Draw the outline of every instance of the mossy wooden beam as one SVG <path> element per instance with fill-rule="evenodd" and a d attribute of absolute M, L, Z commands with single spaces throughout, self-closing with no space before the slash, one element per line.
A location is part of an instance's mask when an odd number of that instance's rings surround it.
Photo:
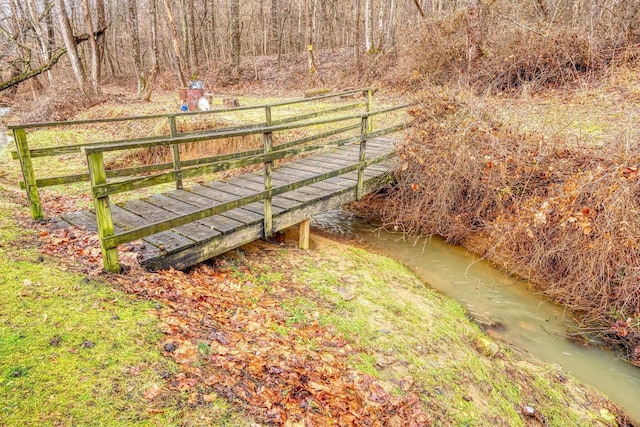
<path fill-rule="evenodd" d="M 264 201 L 264 220 L 263 222 L 264 236 L 269 238 L 272 234 L 273 224 L 272 220 L 273 216 L 272 197 L 267 197 Z M 266 193 L 272 190 L 272 180 L 273 160 L 264 162 L 264 187 Z M 263 133 L 263 143 L 264 153 L 267 155 L 273 151 L 273 134 L 269 132 Z M 265 117 L 267 126 L 272 125 L 271 107 L 265 107 Z"/>
<path fill-rule="evenodd" d="M 340 112 L 351 110 L 360 107 L 367 105 L 361 102 L 362 103 L 355 103 L 339 107 L 324 110 L 317 112 L 291 117 L 275 120 L 267 125 L 278 125 L 300 121 L 319 117 L 324 116 L 335 113 Z"/>
<path fill-rule="evenodd" d="M 176 143 L 179 144 L 215 139 L 238 137 L 257 134 L 262 134 L 268 132 L 273 133 L 313 126 L 319 126 L 327 124 L 336 123 L 352 120 L 361 119 L 366 116 L 371 116 L 397 110 L 405 107 L 410 104 L 379 110 L 369 113 L 365 112 L 346 115 L 334 118 L 330 118 L 319 120 L 298 122 L 279 125 L 253 127 L 236 130 L 213 130 L 209 133 L 193 136 L 188 134 L 179 136 L 175 138 L 163 138 L 156 140 L 137 142 L 111 142 L 89 147 L 84 147 L 81 151 L 88 153 L 100 151 L 104 152 L 148 148 Z"/>
<path fill-rule="evenodd" d="M 344 174 L 355 171 L 362 166 L 359 162 L 355 164 L 309 178 L 297 182 L 274 188 L 272 190 L 260 192 L 208 208 L 203 209 L 184 215 L 172 218 L 169 220 L 156 222 L 143 227 L 138 228 L 114 235 L 105 239 L 105 243 L 107 247 L 112 247 L 176 227 L 246 205 L 285 193 L 306 186 Z M 390 154 L 365 162 L 364 167 L 383 161 L 394 154 Z"/>
<path fill-rule="evenodd" d="M 182 189 L 183 185 L 181 173 L 180 146 L 177 144 L 171 144 L 172 154 L 172 160 L 173 168 L 176 173 L 177 177 L 175 181 L 176 189 Z M 172 116 L 168 116 L 170 136 L 172 139 L 177 137 L 178 133 L 176 123 L 176 119 L 175 115 L 170 115 Z"/>
<path fill-rule="evenodd" d="M 106 245 L 105 240 L 114 235 L 114 225 L 110 207 L 109 196 L 94 198 L 94 201 L 97 226 L 103 260 L 104 270 L 115 273 L 119 273 L 120 269 L 116 247 L 110 247 Z M 90 153 L 87 157 L 92 186 L 104 184 L 107 179 L 104 166 L 103 153 Z"/>
<path fill-rule="evenodd" d="M 26 132 L 24 128 L 18 128 L 13 130 L 13 137 L 17 148 L 27 195 L 29 202 L 31 215 L 34 220 L 39 220 L 44 218 L 44 214 L 42 208 L 40 199 L 34 170 L 28 146 Z"/>
<path fill-rule="evenodd" d="M 361 120 L 361 132 L 359 148 L 359 162 L 362 166 L 358 170 L 358 175 L 356 196 L 356 200 L 361 200 L 363 195 L 364 183 L 364 167 L 366 156 L 366 146 L 368 127 L 369 120 L 369 116 L 363 116 Z"/>
<path fill-rule="evenodd" d="M 66 121 L 52 122 L 37 122 L 21 124 L 8 124 L 7 130 L 24 129 L 22 130 L 48 127 L 62 127 L 66 126 L 111 123 L 127 121 L 131 121 L 157 119 L 165 119 L 169 114 L 151 114 L 153 115 L 130 116 L 121 117 Z M 361 88 L 352 90 L 318 96 L 311 98 L 302 98 L 294 100 L 268 104 L 271 107 L 285 106 L 294 105 L 298 103 L 310 102 L 335 97 L 341 97 L 353 94 L 365 92 L 368 88 Z M 257 109 L 264 109 L 267 105 L 262 103 L 261 105 L 227 108 L 213 109 L 209 111 L 205 111 L 178 113 L 171 114 L 177 117 L 180 116 L 206 115 L 237 111 Z"/>

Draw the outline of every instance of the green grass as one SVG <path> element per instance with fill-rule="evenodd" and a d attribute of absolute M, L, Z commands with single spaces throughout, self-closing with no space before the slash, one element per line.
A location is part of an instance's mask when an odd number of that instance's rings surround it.
<path fill-rule="evenodd" d="M 30 246 L 28 235 L 12 223 L 12 211 L 17 208 L 0 195 L 0 315 L 0 426 L 90 425 L 184 425 L 235 425 L 242 424 L 228 405 L 218 400 L 192 411 L 185 405 L 187 398 L 169 390 L 164 377 L 176 370 L 172 362 L 162 356 L 159 350 L 160 333 L 154 303 L 136 301 L 101 282 L 66 272 Z M 154 383 L 163 389 L 161 395 L 151 401 L 143 395 Z"/>
<path fill-rule="evenodd" d="M 592 425 L 592 419 L 604 420 L 597 405 L 586 411 L 569 398 L 571 386 L 554 380 L 557 368 L 533 362 L 500 345 L 498 355 L 486 355 L 476 342 L 493 342 L 476 325 L 469 321 L 462 306 L 423 285 L 409 270 L 388 258 L 372 254 L 360 249 L 333 246 L 321 249 L 321 255 L 310 256 L 297 274 L 297 280 L 308 285 L 317 291 L 322 301 L 315 304 L 329 309 L 320 313 L 321 321 L 339 331 L 361 349 L 360 353 L 350 356 L 351 365 L 362 372 L 391 383 L 407 376 L 412 377 L 423 391 L 423 399 L 441 418 L 433 425 L 493 425 L 526 426 L 519 409 L 524 405 L 532 405 L 544 415 L 549 425 Z M 304 307 L 304 303 L 298 300 L 295 306 Z M 609 420 L 605 425 L 616 425 Z"/>

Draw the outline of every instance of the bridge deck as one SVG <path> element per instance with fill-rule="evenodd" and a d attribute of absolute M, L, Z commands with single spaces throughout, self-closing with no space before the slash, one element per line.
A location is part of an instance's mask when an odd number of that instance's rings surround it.
<path fill-rule="evenodd" d="M 182 269 L 258 239 L 264 237 L 264 202 L 257 202 L 143 238 L 143 244 L 135 245 L 141 253 L 141 265 L 152 270 L 171 267 Z M 262 172 L 245 174 L 222 181 L 212 181 L 182 190 L 175 190 L 141 199 L 111 206 L 116 232 L 146 225 L 264 191 L 264 180 Z M 273 197 L 273 231 L 278 231 L 299 223 L 319 213 L 336 208 L 355 199 L 358 172 L 351 172 Z M 350 144 L 335 149 L 292 161 L 274 169 L 272 177 L 274 187 L 299 181 L 357 163 L 359 154 L 359 144 Z M 374 191 L 386 182 L 388 175 L 388 161 L 366 167 L 364 193 Z M 394 150 L 393 139 L 380 137 L 367 140 L 366 160 L 374 159 Z M 72 225 L 81 225 L 96 231 L 95 214 L 89 210 L 64 214 L 63 219 Z"/>

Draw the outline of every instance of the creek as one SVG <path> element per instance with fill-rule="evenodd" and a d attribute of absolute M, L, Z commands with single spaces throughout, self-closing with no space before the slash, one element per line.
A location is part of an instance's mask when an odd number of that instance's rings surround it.
<path fill-rule="evenodd" d="M 507 275 L 486 261 L 460 247 L 449 245 L 437 237 L 407 240 L 399 233 L 393 233 L 378 229 L 346 212 L 339 210 L 315 216 L 311 224 L 332 233 L 356 237 L 365 242 L 374 251 L 390 257 L 410 268 L 418 277 L 432 288 L 461 303 L 475 319 L 488 326 L 489 333 L 521 351 L 528 352 L 537 359 L 559 365 L 563 371 L 604 394 L 621 407 L 634 422 L 640 425 L 640 370 L 618 358 L 615 354 L 595 346 L 586 347 L 575 344 L 565 338 L 573 323 L 565 309 L 536 293 L 531 284 Z"/>
<path fill-rule="evenodd" d="M 6 130 L 4 128 L 0 127 L 0 149 L 4 148 L 8 143 L 8 139 Z M 3 116 L 9 113 L 10 109 L 7 107 L 0 106 L 0 124 L 2 121 Z"/>

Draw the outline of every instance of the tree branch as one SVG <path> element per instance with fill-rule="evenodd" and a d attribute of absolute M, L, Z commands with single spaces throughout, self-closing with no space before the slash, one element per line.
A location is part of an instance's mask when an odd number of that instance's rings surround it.
<path fill-rule="evenodd" d="M 53 67 L 67 51 L 66 46 L 60 46 L 52 52 L 50 60 L 45 64 L 35 69 L 31 69 L 30 62 L 27 63 L 21 73 L 5 81 L 0 82 L 0 92 L 17 85 L 22 82 L 37 76 L 53 68 Z M 74 36 L 74 40 L 77 45 L 90 39 L 90 35 L 86 33 L 85 34 Z M 104 28 L 94 32 L 93 37 L 98 37 L 106 31 L 106 28 Z"/>

